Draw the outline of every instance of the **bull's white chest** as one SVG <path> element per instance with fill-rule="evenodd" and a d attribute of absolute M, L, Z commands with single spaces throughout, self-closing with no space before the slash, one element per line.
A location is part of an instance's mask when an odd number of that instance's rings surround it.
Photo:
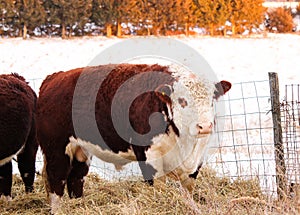
<path fill-rule="evenodd" d="M 171 173 L 179 174 L 183 174 L 187 175 L 195 172 L 198 166 L 203 162 L 204 154 L 206 150 L 207 146 L 207 139 L 210 137 L 197 138 L 189 136 L 178 137 L 172 130 L 169 135 L 165 134 L 162 134 L 154 138 L 153 139 L 153 144 L 150 149 L 146 150 L 147 163 L 154 167 L 157 171 L 155 177 L 161 177 Z"/>

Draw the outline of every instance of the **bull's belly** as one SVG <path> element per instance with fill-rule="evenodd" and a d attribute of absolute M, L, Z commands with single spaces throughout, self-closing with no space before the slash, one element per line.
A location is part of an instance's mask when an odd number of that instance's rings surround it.
<path fill-rule="evenodd" d="M 115 153 L 113 151 L 109 150 L 104 150 L 99 147 L 99 146 L 92 143 L 88 141 L 83 140 L 79 138 L 75 139 L 74 137 L 70 137 L 70 143 L 67 145 L 66 150 L 66 154 L 70 156 L 71 158 L 75 155 L 76 149 L 76 147 L 81 147 L 84 153 L 87 157 L 95 156 L 100 159 L 106 162 L 114 164 L 117 170 L 121 170 L 123 166 L 133 161 L 136 161 L 136 158 L 134 154 L 133 150 L 129 149 L 127 152 L 123 152 Z"/>

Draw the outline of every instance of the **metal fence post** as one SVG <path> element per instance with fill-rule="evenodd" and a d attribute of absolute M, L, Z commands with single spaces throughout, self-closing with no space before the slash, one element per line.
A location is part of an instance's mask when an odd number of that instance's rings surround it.
<path fill-rule="evenodd" d="M 276 173 L 276 177 L 277 191 L 278 197 L 281 199 L 286 196 L 287 192 L 286 175 L 286 169 L 284 157 L 284 149 L 282 136 L 281 117 L 280 107 L 279 90 L 279 84 L 278 77 L 277 73 L 269 73 L 269 83 L 270 87 L 271 103 L 272 109 L 271 109 L 273 121 L 274 144 L 275 150 Z"/>

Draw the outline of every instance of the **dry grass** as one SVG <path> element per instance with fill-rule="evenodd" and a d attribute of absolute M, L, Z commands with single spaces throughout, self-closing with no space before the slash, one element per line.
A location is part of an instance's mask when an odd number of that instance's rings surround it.
<path fill-rule="evenodd" d="M 262 194 L 257 181 L 253 180 L 247 181 L 239 180 L 232 182 L 227 178 L 218 178 L 212 170 L 204 168 L 198 178 L 194 192 L 190 195 L 177 183 L 173 181 L 169 181 L 165 184 L 155 180 L 154 188 L 140 181 L 132 180 L 117 182 L 111 182 L 100 179 L 96 174 L 91 174 L 86 178 L 84 194 L 84 197 L 79 199 L 69 199 L 66 194 L 63 199 L 63 203 L 62 214 L 82 215 L 83 214 L 126 214 L 130 215 L 141 214 L 155 214 L 159 215 L 168 214 L 238 214 L 298 214 L 299 205 L 296 200 L 288 199 L 281 201 L 270 200 Z M 43 186 L 41 176 L 37 176 L 35 184 L 35 192 L 30 194 L 24 194 L 24 188 L 19 176 L 14 176 L 13 189 L 13 200 L 8 203 L 0 201 L 0 215 L 27 214 L 49 214 L 50 209 Z"/>

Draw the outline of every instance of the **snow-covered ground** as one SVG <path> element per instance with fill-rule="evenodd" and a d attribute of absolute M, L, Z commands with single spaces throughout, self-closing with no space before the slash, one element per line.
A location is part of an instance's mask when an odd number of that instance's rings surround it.
<path fill-rule="evenodd" d="M 268 92 L 268 83 L 260 84 L 260 81 L 268 80 L 268 72 L 277 72 L 279 77 L 280 89 L 283 92 L 285 84 L 300 84 L 300 36 L 291 34 L 270 34 L 266 37 L 259 36 L 246 38 L 200 37 L 195 38 L 177 37 L 180 40 L 196 50 L 204 57 L 220 80 L 225 79 L 240 86 L 239 82 L 258 81 L 254 88 L 252 83 L 244 85 L 243 96 L 249 96 L 257 94 L 265 96 L 262 100 L 259 107 L 255 104 L 256 100 L 249 100 L 249 103 L 244 104 L 237 100 L 237 104 L 230 107 L 230 111 L 236 113 L 247 108 L 249 113 L 269 109 Z M 108 39 L 104 37 L 86 37 L 68 40 L 64 40 L 57 38 L 43 38 L 23 40 L 19 38 L 11 39 L 0 39 L 0 73 L 9 73 L 16 72 L 25 77 L 37 92 L 42 81 L 47 75 L 56 72 L 89 65 L 96 55 L 110 46 L 123 40 L 116 38 Z M 259 162 L 264 158 L 273 159 L 273 154 L 267 151 L 263 152 L 250 152 L 245 149 L 244 154 L 253 154 L 252 159 L 258 159 L 257 168 L 253 170 L 248 171 L 258 173 L 262 168 L 266 168 L 263 172 L 273 175 L 273 163 L 268 163 L 262 166 Z M 254 115 L 248 118 L 247 124 L 248 128 L 252 127 L 263 126 L 267 127 L 271 125 L 271 115 L 265 116 L 261 120 L 261 115 Z M 251 136 L 235 135 L 235 142 L 242 142 L 247 138 L 247 144 L 258 139 L 264 139 L 268 142 L 271 135 L 265 138 L 265 133 L 259 130 Z M 91 169 L 103 175 L 115 175 L 109 164 L 100 164 L 95 158 Z M 229 148 L 223 152 L 222 160 L 234 160 L 237 156 L 230 150 L 233 148 Z M 229 98 L 240 97 L 241 93 L 241 88 L 233 88 Z M 226 125 L 237 128 L 245 125 L 245 118 L 235 120 L 236 125 Z M 130 167 L 127 171 L 123 171 L 123 175 L 130 175 L 138 169 Z M 234 170 L 228 166 L 228 172 L 234 174 L 237 172 L 246 172 L 249 170 Z M 38 158 L 37 169 L 41 169 L 42 165 L 42 156 L 39 154 Z M 270 187 L 274 186 L 272 181 L 267 183 L 271 183 Z M 223 138 L 227 139 L 226 132 Z M 267 134 L 272 130 L 266 130 Z M 244 121 L 239 124 L 238 120 Z M 15 167 L 13 171 L 17 171 Z"/>

